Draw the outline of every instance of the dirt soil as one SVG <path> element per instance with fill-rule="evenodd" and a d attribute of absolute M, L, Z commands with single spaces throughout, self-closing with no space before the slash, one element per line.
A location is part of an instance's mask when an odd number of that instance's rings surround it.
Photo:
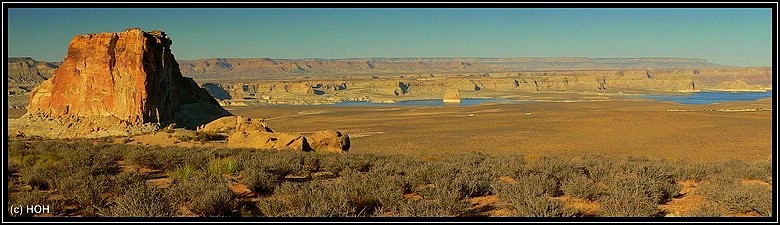
<path fill-rule="evenodd" d="M 264 117 L 271 128 L 278 131 L 309 133 L 319 130 L 330 129 L 345 131 L 352 139 L 350 153 L 407 154 L 422 156 L 439 156 L 468 151 L 535 154 L 549 154 L 571 156 L 596 153 L 607 154 L 622 154 L 655 158 L 712 161 L 735 159 L 750 161 L 769 159 L 772 155 L 772 110 L 771 99 L 752 102 L 699 105 L 691 105 L 635 100 L 576 102 L 531 102 L 515 104 L 499 104 L 468 106 L 357 107 L 317 106 L 271 106 L 226 108 L 233 114 L 250 117 Z"/>

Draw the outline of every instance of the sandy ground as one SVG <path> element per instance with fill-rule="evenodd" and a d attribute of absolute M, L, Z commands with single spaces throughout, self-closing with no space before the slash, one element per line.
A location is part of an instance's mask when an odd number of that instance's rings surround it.
<path fill-rule="evenodd" d="M 231 113 L 242 116 L 266 118 L 269 126 L 276 131 L 310 133 L 318 130 L 333 129 L 346 132 L 352 139 L 350 153 L 403 154 L 425 157 L 432 156 L 444 156 L 461 152 L 476 151 L 488 153 L 550 154 L 564 156 L 578 156 L 597 153 L 614 155 L 619 154 L 669 159 L 683 159 L 697 161 L 717 161 L 735 159 L 750 161 L 772 158 L 772 99 L 751 102 L 699 105 L 687 105 L 639 100 L 622 100 L 586 102 L 530 102 L 515 104 L 497 104 L 470 106 L 411 106 L 407 107 L 391 106 L 385 107 L 327 106 L 280 106 L 226 107 Z M 151 142 L 149 144 L 180 144 L 173 137 L 158 138 L 156 134 L 149 137 L 133 137 L 134 142 Z M 9 127 L 18 122 L 12 116 L 20 116 L 24 113 L 9 110 Z M 208 143 L 216 148 L 223 143 Z"/>
<path fill-rule="evenodd" d="M 772 122 L 771 99 L 753 102 L 704 105 L 686 105 L 646 101 L 562 102 L 532 102 L 516 104 L 501 104 L 470 106 L 408 107 L 345 107 L 323 106 L 274 106 L 227 108 L 236 115 L 267 118 L 270 127 L 275 130 L 306 133 L 326 129 L 342 130 L 350 135 L 352 143 L 351 153 L 408 154 L 423 156 L 450 154 L 469 151 L 535 154 L 546 154 L 574 156 L 593 153 L 637 155 L 655 158 L 714 161 L 737 159 L 751 161 L 772 158 Z"/>

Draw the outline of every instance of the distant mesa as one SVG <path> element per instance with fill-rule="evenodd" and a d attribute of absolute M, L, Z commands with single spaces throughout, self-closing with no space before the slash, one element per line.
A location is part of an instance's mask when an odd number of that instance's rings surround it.
<path fill-rule="evenodd" d="M 194 80 L 181 75 L 178 64 L 170 50 L 172 42 L 162 31 L 145 32 L 133 27 L 122 32 L 78 35 L 70 41 L 66 58 L 53 75 L 31 91 L 27 114 L 23 117 L 32 120 L 55 119 L 68 124 L 69 129 L 75 123 L 90 124 L 86 126 L 75 126 L 83 129 L 80 133 L 87 133 L 114 128 L 135 127 L 150 123 L 160 125 L 175 124 L 190 128 L 209 122 L 220 117 L 229 115 L 205 89 L 200 88 Z"/>

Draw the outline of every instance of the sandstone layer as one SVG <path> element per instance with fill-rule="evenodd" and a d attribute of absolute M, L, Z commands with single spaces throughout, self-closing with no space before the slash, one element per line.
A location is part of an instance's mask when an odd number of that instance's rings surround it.
<path fill-rule="evenodd" d="M 634 70 L 540 71 L 518 72 L 451 73 L 401 74 L 402 75 L 329 77 L 299 79 L 246 81 L 238 82 L 226 80 L 220 82 L 212 81 L 224 92 L 231 91 L 233 97 L 220 100 L 221 105 L 241 106 L 263 104 L 294 104 L 298 105 L 329 104 L 345 101 L 393 102 L 416 99 L 440 98 L 449 90 L 458 90 L 461 98 L 482 97 L 491 97 L 525 99 L 532 99 L 541 94 L 563 94 L 570 93 L 594 95 L 610 95 L 662 93 L 681 93 L 707 91 L 764 91 L 772 89 L 772 68 L 709 68 L 707 69 L 650 69 Z"/>
<path fill-rule="evenodd" d="M 136 127 L 146 124 L 166 125 L 174 123 L 180 126 L 193 128 L 223 116 L 229 115 L 206 90 L 200 88 L 194 80 L 181 75 L 178 65 L 170 48 L 172 42 L 165 33 L 160 31 L 144 32 L 137 28 L 117 33 L 106 33 L 78 35 L 70 42 L 65 60 L 52 77 L 44 81 L 31 92 L 26 118 L 34 120 L 56 120 L 70 127 L 75 123 L 84 123 L 92 121 L 112 121 L 105 124 L 94 124 L 94 128 L 101 129 Z"/>

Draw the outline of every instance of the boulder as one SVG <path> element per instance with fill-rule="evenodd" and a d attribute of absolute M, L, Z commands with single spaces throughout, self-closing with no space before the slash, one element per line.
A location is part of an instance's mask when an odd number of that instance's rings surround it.
<path fill-rule="evenodd" d="M 344 153 L 348 151 L 350 147 L 350 143 L 349 136 L 345 133 L 333 130 L 326 130 L 322 131 L 318 131 L 308 137 L 309 144 L 314 151 L 322 151 L 340 153 Z"/>
<path fill-rule="evenodd" d="M 274 132 L 269 128 L 267 127 L 267 123 L 261 118 L 248 118 L 241 116 L 227 116 L 215 120 L 198 128 L 198 131 L 205 132 L 225 133 L 236 132 L 250 131 L 269 132 Z"/>
<path fill-rule="evenodd" d="M 269 149 L 288 149 L 300 151 L 310 151 L 311 148 L 304 137 L 298 134 L 281 132 L 271 133 L 273 132 L 266 132 L 248 131 L 246 132 L 234 132 L 228 137 L 227 144 L 227 148 L 246 148 Z"/>

